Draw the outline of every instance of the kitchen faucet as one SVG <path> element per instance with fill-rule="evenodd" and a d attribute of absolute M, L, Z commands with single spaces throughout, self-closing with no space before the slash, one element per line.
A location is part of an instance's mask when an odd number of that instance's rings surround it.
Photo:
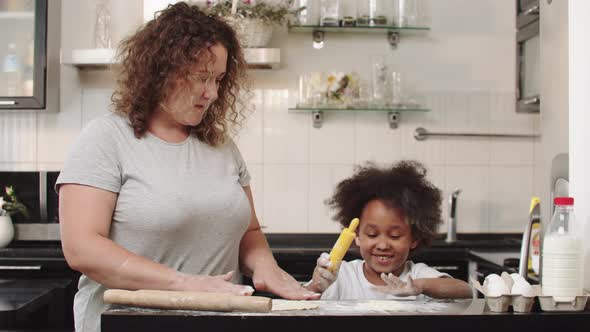
<path fill-rule="evenodd" d="M 448 243 L 456 242 L 457 240 L 456 228 L 457 224 L 457 200 L 458 196 L 461 190 L 457 188 L 449 195 L 448 201 L 449 205 L 449 217 L 447 223 L 447 236 L 445 241 Z"/>

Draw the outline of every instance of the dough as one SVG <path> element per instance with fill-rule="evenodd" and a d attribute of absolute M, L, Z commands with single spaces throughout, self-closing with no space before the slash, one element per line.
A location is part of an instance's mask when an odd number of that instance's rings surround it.
<path fill-rule="evenodd" d="M 318 304 L 313 302 L 307 301 L 290 300 L 272 299 L 272 311 L 277 311 L 300 310 L 305 310 L 316 309 L 320 306 Z"/>

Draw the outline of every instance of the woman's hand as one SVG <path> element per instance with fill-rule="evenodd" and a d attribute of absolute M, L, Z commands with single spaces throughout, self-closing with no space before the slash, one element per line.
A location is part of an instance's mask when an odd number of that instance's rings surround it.
<path fill-rule="evenodd" d="M 406 283 L 392 273 L 386 274 L 382 272 L 381 278 L 386 284 L 386 286 L 375 286 L 376 290 L 395 296 L 403 297 L 419 295 L 423 292 L 421 288 L 418 284 L 414 282 L 412 278 L 408 276 L 408 280 Z"/>
<path fill-rule="evenodd" d="M 283 270 L 276 264 L 268 264 L 254 270 L 252 278 L 253 283 L 256 290 L 273 293 L 285 299 L 300 300 L 310 300 L 319 299 L 320 294 L 309 291 L 302 286 L 290 275 Z"/>
<path fill-rule="evenodd" d="M 231 271 L 223 275 L 212 276 L 200 275 L 192 275 L 183 273 L 179 273 L 178 283 L 173 289 L 192 291 L 208 292 L 231 293 L 237 295 L 244 295 L 248 296 L 253 294 L 254 289 L 249 286 L 233 284 L 229 281 L 233 278 L 234 271 Z"/>
<path fill-rule="evenodd" d="M 329 258 L 329 254 L 324 252 L 320 256 L 317 260 L 316 266 L 314 270 L 312 279 L 307 285 L 306 283 L 306 288 L 311 291 L 322 293 L 335 281 L 339 270 L 339 266 L 334 269 L 334 271 L 330 271 L 331 263 Z"/>

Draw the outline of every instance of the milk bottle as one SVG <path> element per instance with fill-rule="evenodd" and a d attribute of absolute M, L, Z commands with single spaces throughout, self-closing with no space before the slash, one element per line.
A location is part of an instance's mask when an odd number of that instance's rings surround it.
<path fill-rule="evenodd" d="M 579 295 L 583 295 L 583 247 L 579 229 L 575 229 L 577 227 L 573 211 L 574 198 L 570 197 L 556 197 L 554 200 L 555 206 L 555 210 L 550 223 L 545 233 L 542 251 L 542 263 L 541 268 L 542 276 L 541 283 L 543 295 L 548 295 L 556 297 L 571 297 Z"/>

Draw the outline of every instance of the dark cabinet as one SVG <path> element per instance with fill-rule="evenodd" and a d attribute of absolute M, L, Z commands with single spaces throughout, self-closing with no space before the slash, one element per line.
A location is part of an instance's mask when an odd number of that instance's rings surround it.
<path fill-rule="evenodd" d="M 14 243 L 7 248 L 0 248 L 0 329 L 55 330 L 74 331 L 73 317 L 73 299 L 77 289 L 77 284 L 80 274 L 69 268 L 60 249 L 59 243 L 53 243 L 32 242 L 30 243 Z"/>
<path fill-rule="evenodd" d="M 540 91 L 540 40 L 539 35 L 540 31 L 539 10 L 540 7 L 539 0 L 517 0 L 517 15 L 516 24 L 517 28 L 516 39 L 516 53 L 517 57 L 516 62 L 517 68 L 516 72 L 517 94 L 516 110 L 520 113 L 539 113 L 541 100 Z"/>
<path fill-rule="evenodd" d="M 0 1 L 0 110 L 58 110 L 59 90 L 59 65 L 60 35 L 61 31 L 59 18 L 61 9 L 60 0 L 36 0 L 32 1 Z"/>

